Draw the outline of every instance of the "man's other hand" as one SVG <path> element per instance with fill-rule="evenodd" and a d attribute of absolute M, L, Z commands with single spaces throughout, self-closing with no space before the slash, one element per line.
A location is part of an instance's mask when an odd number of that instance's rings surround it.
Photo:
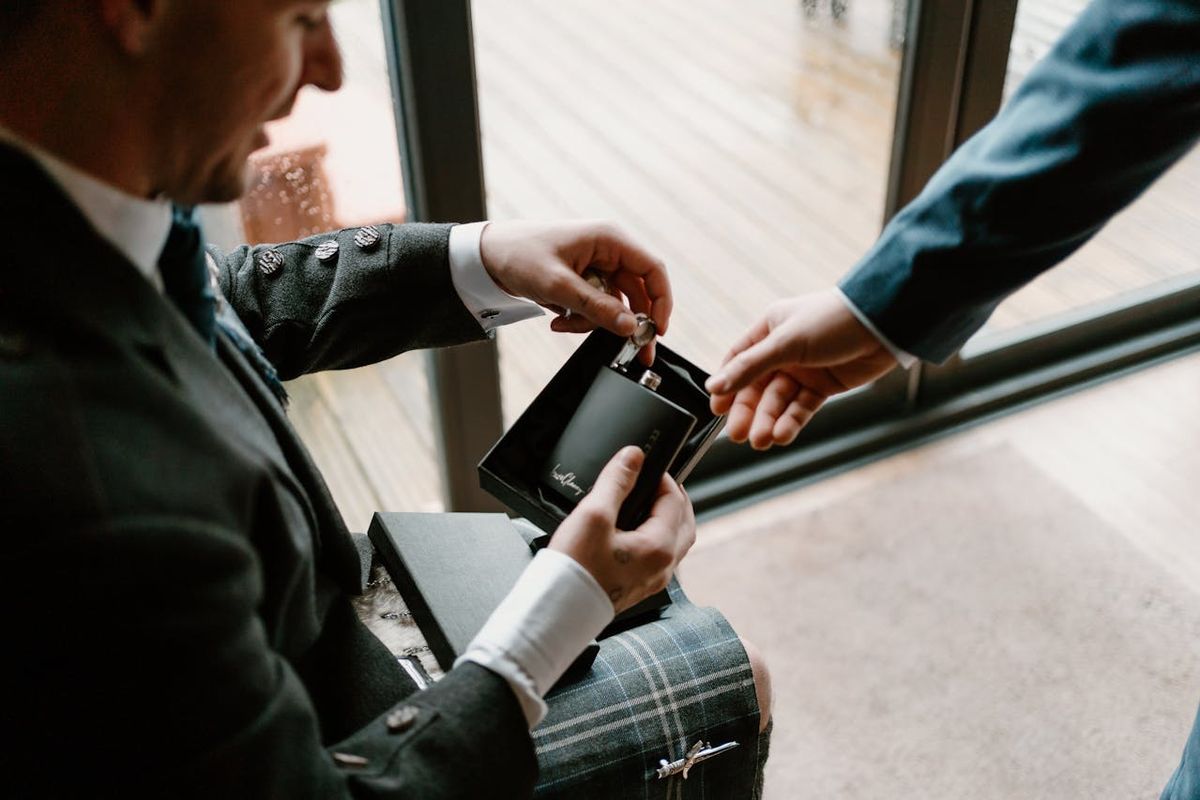
<path fill-rule="evenodd" d="M 734 442 L 748 441 L 757 450 L 791 443 L 828 397 L 875 380 L 898 364 L 886 347 L 855 317 L 836 290 L 831 289 L 776 302 L 729 350 L 720 369 L 706 381 L 714 414 L 728 414 L 727 432 Z"/>
<path fill-rule="evenodd" d="M 545 223 L 539 222 L 508 221 L 489 223 L 481 235 L 480 250 L 483 265 L 491 277 L 508 293 L 532 300 L 558 314 L 551 324 L 554 331 L 583 333 L 600 326 L 624 338 L 633 334 L 636 324 L 633 312 L 648 314 L 662 336 L 667 330 L 674 300 L 664 264 L 610 223 L 583 221 Z M 607 292 L 589 283 L 582 275 L 589 267 L 602 275 L 609 286 Z M 644 362 L 653 363 L 653 343 L 642 352 Z"/>
<path fill-rule="evenodd" d="M 615 527 L 618 510 L 633 487 L 643 463 L 644 455 L 638 447 L 629 446 L 618 452 L 599 475 L 592 489 L 557 529 L 549 547 L 570 556 L 593 576 L 612 601 L 616 614 L 664 588 L 681 560 L 695 541 L 695 520 L 691 504 L 682 489 L 668 476 L 663 477 L 649 517 L 634 531 L 621 531 Z"/>

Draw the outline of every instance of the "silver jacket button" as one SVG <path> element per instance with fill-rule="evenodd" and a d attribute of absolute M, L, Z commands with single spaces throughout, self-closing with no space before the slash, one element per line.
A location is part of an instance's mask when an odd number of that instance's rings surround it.
<path fill-rule="evenodd" d="M 284 259 L 278 252 L 272 249 L 268 249 L 258 255 L 257 262 L 260 271 L 267 276 L 272 276 L 281 270 L 284 265 Z"/>
<path fill-rule="evenodd" d="M 344 767 L 360 768 L 368 766 L 369 762 L 367 758 L 353 754 L 337 752 L 333 752 L 332 756 L 336 763 Z"/>
<path fill-rule="evenodd" d="M 394 733 L 400 733 L 411 728 L 419 715 L 419 711 L 417 707 L 409 705 L 405 705 L 391 712 L 387 717 L 385 721 L 389 732 Z"/>
<path fill-rule="evenodd" d="M 354 237 L 354 244 L 364 251 L 371 251 L 378 245 L 381 239 L 381 235 L 378 229 L 373 226 L 364 226 L 357 231 Z"/>
<path fill-rule="evenodd" d="M 339 245 L 337 241 L 333 239 L 322 241 L 316 250 L 316 257 L 323 262 L 329 262 L 337 256 L 339 249 Z"/>

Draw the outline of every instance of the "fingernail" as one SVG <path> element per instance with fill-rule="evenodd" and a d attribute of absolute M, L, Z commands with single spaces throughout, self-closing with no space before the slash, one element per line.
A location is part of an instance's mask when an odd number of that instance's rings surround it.
<path fill-rule="evenodd" d="M 622 461 L 625 466 L 631 467 L 635 465 L 642 455 L 642 451 L 639 447 L 633 446 L 626 446 L 622 452 Z"/>
<path fill-rule="evenodd" d="M 724 391 L 728 382 L 722 376 L 710 376 L 705 383 L 706 390 L 711 393 L 720 393 Z"/>
<path fill-rule="evenodd" d="M 636 319 L 631 313 L 626 312 L 619 315 L 617 322 L 619 327 L 623 329 L 627 329 L 631 334 L 636 327 Z"/>

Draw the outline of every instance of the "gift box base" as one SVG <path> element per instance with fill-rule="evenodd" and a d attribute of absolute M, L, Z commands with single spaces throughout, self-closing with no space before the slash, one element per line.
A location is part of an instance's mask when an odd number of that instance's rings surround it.
<path fill-rule="evenodd" d="M 481 461 L 478 467 L 481 487 L 544 532 L 532 542 L 534 548 L 544 546 L 575 505 L 540 484 L 544 465 L 600 370 L 608 368 L 626 340 L 601 329 L 590 334 L 535 399 Z M 681 484 L 721 431 L 725 418 L 713 415 L 709 407 L 709 396 L 702 387 L 709 374 L 663 344 L 657 343 L 655 363 L 649 367 L 662 379 L 657 392 L 696 417 L 696 423 L 665 471 Z M 621 614 L 615 625 L 665 607 L 670 601 L 665 591 Z M 647 368 L 636 360 L 628 366 L 629 379 L 636 382 Z M 648 506 L 640 511 L 640 520 L 650 511 Z"/>

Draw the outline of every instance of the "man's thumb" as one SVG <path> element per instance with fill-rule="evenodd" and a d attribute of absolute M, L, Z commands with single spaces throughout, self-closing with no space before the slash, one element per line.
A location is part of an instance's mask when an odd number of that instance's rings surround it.
<path fill-rule="evenodd" d="M 597 478 L 589 495 L 593 503 L 611 512 L 615 518 L 616 513 L 634 486 L 644 460 L 644 452 L 636 446 L 626 446 L 619 451 L 606 465 Z"/>

